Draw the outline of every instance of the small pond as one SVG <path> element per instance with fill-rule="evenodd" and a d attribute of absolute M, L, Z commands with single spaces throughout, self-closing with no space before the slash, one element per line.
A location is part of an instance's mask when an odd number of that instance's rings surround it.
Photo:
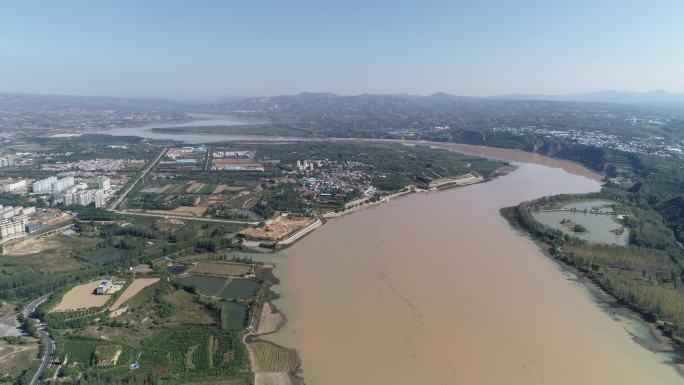
<path fill-rule="evenodd" d="M 174 275 L 178 275 L 183 273 L 188 270 L 188 267 L 184 265 L 175 265 L 168 267 L 167 270 L 170 273 Z"/>
<path fill-rule="evenodd" d="M 194 286 L 200 293 L 212 295 L 217 295 L 219 291 L 223 288 L 226 282 L 226 279 L 217 277 L 213 277 L 200 275 L 190 275 L 178 279 L 183 284 L 190 287 Z"/>
<path fill-rule="evenodd" d="M 178 279 L 181 283 L 187 286 L 194 287 L 201 293 L 227 299 L 247 299 L 254 296 L 259 286 L 259 282 L 250 279 L 240 278 L 224 278 L 201 275 L 189 275 Z"/>
<path fill-rule="evenodd" d="M 247 325 L 248 319 L 248 306 L 242 305 L 232 302 L 225 302 L 224 306 L 228 313 L 228 328 L 232 330 L 240 330 L 244 329 Z"/>
<path fill-rule="evenodd" d="M 235 278 L 230 281 L 223 290 L 221 294 L 221 298 L 234 299 L 245 299 L 253 297 L 256 293 L 259 286 L 259 282 L 249 279 L 243 279 Z"/>

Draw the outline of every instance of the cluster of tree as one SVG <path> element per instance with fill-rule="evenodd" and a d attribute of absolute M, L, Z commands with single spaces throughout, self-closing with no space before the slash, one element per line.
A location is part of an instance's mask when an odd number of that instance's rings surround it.
<path fill-rule="evenodd" d="M 158 384 L 157 378 L 152 372 L 146 371 L 145 372 L 131 371 L 124 372 L 118 371 L 104 371 L 90 370 L 85 372 L 78 376 L 73 376 L 67 377 L 61 380 L 61 383 L 65 385 L 154 385 Z"/>
<path fill-rule="evenodd" d="M 627 304 L 650 320 L 662 320 L 661 326 L 679 343 L 680 333 L 684 331 L 684 291 L 681 284 L 684 273 L 684 251 L 676 244 L 673 234 L 662 222 L 659 215 L 655 211 L 623 203 L 619 204 L 619 210 L 628 212 L 627 221 L 633 242 L 630 246 L 601 245 L 584 242 L 537 222 L 532 215 L 532 211 L 542 207 L 547 208 L 574 197 L 566 195 L 544 198 L 502 210 L 504 215 L 529 231 L 532 236 L 547 243 L 551 254 L 568 264 L 576 267 L 621 301 Z M 588 194 L 592 197 L 621 196 L 610 191 L 604 191 L 598 194 Z"/>
<path fill-rule="evenodd" d="M 75 311 L 57 312 L 43 313 L 42 318 L 47 325 L 52 329 L 58 329 L 73 328 L 77 329 L 82 328 L 91 323 L 96 318 L 101 318 L 105 316 L 101 308 L 90 308 L 86 310 Z"/>

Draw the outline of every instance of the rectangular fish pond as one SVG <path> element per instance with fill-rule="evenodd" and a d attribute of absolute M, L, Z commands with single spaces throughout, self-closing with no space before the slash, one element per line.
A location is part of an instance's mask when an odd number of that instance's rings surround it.
<path fill-rule="evenodd" d="M 257 292 L 259 285 L 258 281 L 246 278 L 225 278 L 202 275 L 188 275 L 178 279 L 183 285 L 196 288 L 199 293 L 218 297 L 226 299 L 247 299 L 253 297 Z"/>

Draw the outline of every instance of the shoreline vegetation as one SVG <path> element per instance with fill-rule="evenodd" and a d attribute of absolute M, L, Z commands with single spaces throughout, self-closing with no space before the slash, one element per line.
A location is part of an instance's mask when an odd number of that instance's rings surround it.
<path fill-rule="evenodd" d="M 672 298 L 681 286 L 681 278 L 673 271 L 680 267 L 673 262 L 674 256 L 664 251 L 638 245 L 625 246 L 594 244 L 545 226 L 533 219 L 531 212 L 553 201 L 568 202 L 599 198 L 615 200 L 615 196 L 599 192 L 594 194 L 568 195 L 545 197 L 529 202 L 524 202 L 516 206 L 502 208 L 500 212 L 513 228 L 529 236 L 546 256 L 557 262 L 561 268 L 573 273 L 600 305 L 605 305 L 610 314 L 618 314 L 645 324 L 652 338 L 651 342 L 630 332 L 633 340 L 651 351 L 674 353 L 676 358 L 671 363 L 684 378 L 684 340 L 680 334 L 682 320 L 678 301 Z M 630 229 L 638 229 L 640 218 L 625 220 Z M 636 207 L 629 214 L 640 213 Z M 669 266 L 671 270 L 665 272 L 665 266 Z M 625 205 L 618 210 L 625 211 Z M 638 239 L 638 232 L 632 239 Z"/>
<path fill-rule="evenodd" d="M 684 346 L 679 344 L 660 327 L 658 323 L 651 320 L 638 307 L 634 307 L 612 293 L 599 281 L 576 266 L 556 257 L 549 249 L 550 245 L 543 240 L 535 237 L 517 221 L 513 212 L 516 206 L 501 208 L 501 214 L 513 228 L 529 236 L 545 256 L 558 263 L 559 268 L 572 274 L 576 277 L 577 282 L 587 289 L 588 293 L 592 296 L 592 300 L 608 314 L 619 322 L 618 315 L 638 322 L 647 327 L 650 338 L 643 338 L 628 331 L 633 341 L 652 352 L 657 353 L 674 353 L 677 359 L 670 363 L 683 378 L 684 376 Z"/>

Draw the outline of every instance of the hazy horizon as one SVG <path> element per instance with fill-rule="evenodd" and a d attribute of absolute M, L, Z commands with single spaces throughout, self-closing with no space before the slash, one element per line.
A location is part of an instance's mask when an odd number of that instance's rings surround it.
<path fill-rule="evenodd" d="M 0 91 L 68 95 L 92 95 L 181 99 L 235 96 L 266 96 L 312 92 L 330 92 L 343 95 L 402 93 L 424 95 L 441 92 L 469 97 L 511 94 L 571 94 L 609 90 L 641 92 L 664 89 L 674 92 L 684 92 L 684 51 L 675 48 L 684 46 L 684 26 L 677 18 L 684 10 L 684 3 L 677 1 L 642 2 L 609 0 L 598 3 L 583 0 L 569 4 L 552 4 L 538 0 L 463 1 L 455 2 L 429 1 L 418 4 L 401 4 L 384 0 L 371 3 L 354 1 L 331 5 L 313 1 L 286 2 L 258 1 L 248 3 L 155 1 L 145 2 L 123 1 L 102 2 L 68 1 L 58 3 L 9 1 L 1 3 L 2 23 L 0 30 Z"/>
<path fill-rule="evenodd" d="M 269 95 L 263 94 L 251 94 L 235 95 L 231 94 L 219 95 L 143 95 L 109 94 L 57 93 L 50 93 L 30 92 L 0 89 L 0 94 L 5 94 L 66 97 L 118 98 L 145 99 L 154 99 L 174 101 L 184 101 L 188 102 L 197 101 L 203 101 L 225 99 L 235 99 L 262 98 L 283 96 L 305 94 L 332 94 L 338 96 L 347 97 L 365 95 L 403 95 L 419 97 L 427 97 L 436 94 L 444 93 L 453 96 L 469 98 L 491 98 L 515 96 L 526 96 L 531 97 L 538 96 L 542 96 L 551 98 L 556 97 L 567 97 L 597 94 L 607 92 L 645 94 L 659 92 L 663 92 L 679 96 L 684 94 L 684 92 L 679 92 L 661 89 L 655 89 L 643 91 L 604 89 L 573 93 L 545 93 L 541 94 L 514 92 L 504 94 L 482 95 L 473 95 L 455 94 L 439 90 L 429 93 L 423 94 L 400 92 L 339 93 L 327 91 L 311 91 L 305 90 L 288 93 L 274 94 Z"/>

